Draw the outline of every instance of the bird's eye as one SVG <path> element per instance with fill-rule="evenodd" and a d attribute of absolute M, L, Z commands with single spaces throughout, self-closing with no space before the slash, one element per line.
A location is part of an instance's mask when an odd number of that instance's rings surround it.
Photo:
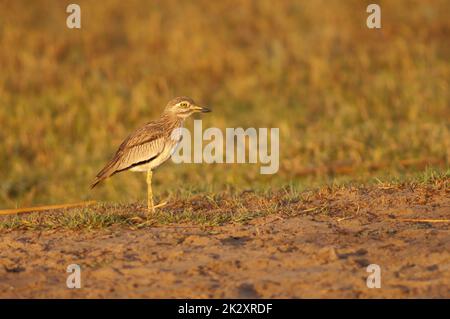
<path fill-rule="evenodd" d="M 187 103 L 184 102 L 179 105 L 182 107 L 187 107 L 188 106 Z"/>

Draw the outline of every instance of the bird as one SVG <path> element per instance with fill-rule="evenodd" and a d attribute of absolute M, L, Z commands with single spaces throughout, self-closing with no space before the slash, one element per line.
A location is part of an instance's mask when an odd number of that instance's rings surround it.
<path fill-rule="evenodd" d="M 147 209 L 148 213 L 155 213 L 155 207 L 153 200 L 152 181 L 153 171 L 159 166 L 171 157 L 180 141 L 182 136 L 175 130 L 181 130 L 186 119 L 193 114 L 200 112 L 204 113 L 211 112 L 209 108 L 197 105 L 192 98 L 185 96 L 181 96 L 173 99 L 168 102 L 162 114 L 157 120 L 151 121 L 138 128 L 134 131 L 122 142 L 112 158 L 96 176 L 91 185 L 91 189 L 106 179 L 120 172 L 127 171 L 147 172 Z M 159 207 L 163 205 L 156 205 Z"/>

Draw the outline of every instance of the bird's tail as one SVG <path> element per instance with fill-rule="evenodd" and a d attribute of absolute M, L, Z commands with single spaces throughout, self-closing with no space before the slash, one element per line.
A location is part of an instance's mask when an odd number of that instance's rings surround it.
<path fill-rule="evenodd" d="M 98 184 L 107 178 L 117 173 L 116 169 L 116 165 L 117 161 L 115 157 L 114 159 L 109 162 L 96 176 L 93 182 L 91 183 L 90 188 L 92 189 Z"/>
<path fill-rule="evenodd" d="M 92 183 L 91 182 L 90 189 L 92 189 L 98 184 L 105 179 L 107 178 L 105 177 L 106 178 L 102 178 L 96 177 Z"/>

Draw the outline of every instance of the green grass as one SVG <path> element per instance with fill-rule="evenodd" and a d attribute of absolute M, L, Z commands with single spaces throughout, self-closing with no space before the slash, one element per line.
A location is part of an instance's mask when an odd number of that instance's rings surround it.
<path fill-rule="evenodd" d="M 310 190 L 300 189 L 293 184 L 287 185 L 283 189 L 275 190 L 211 193 L 186 193 L 174 195 L 168 199 L 168 205 L 158 209 L 155 214 L 147 214 L 144 203 L 125 204 L 116 204 L 102 203 L 84 208 L 68 209 L 36 213 L 6 216 L 0 217 L 0 231 L 21 230 L 85 230 L 83 231 L 120 228 L 137 229 L 148 227 L 188 227 L 197 226 L 207 228 L 229 224 L 245 224 L 257 218 L 276 214 L 283 217 L 295 216 L 299 214 L 330 214 L 330 202 L 334 200 L 336 192 L 360 189 L 363 193 L 377 188 L 404 189 L 448 189 L 450 185 L 450 170 L 445 173 L 434 170 L 429 170 L 410 178 L 406 182 L 402 179 L 381 180 L 377 179 L 365 185 L 357 183 L 332 184 Z M 354 197 L 349 197 L 346 209 L 342 209 L 341 214 L 352 214 L 357 205 Z"/>
<path fill-rule="evenodd" d="M 230 223 L 245 223 L 257 217 L 261 217 L 275 212 L 276 204 L 273 204 L 269 207 L 265 206 L 260 209 L 254 210 L 247 209 L 242 203 L 239 203 L 228 210 L 219 209 L 214 212 L 197 211 L 191 207 L 173 212 L 159 209 L 155 214 L 149 215 L 145 213 L 143 206 L 138 210 L 125 206 L 119 208 L 108 205 L 98 205 L 90 208 L 61 210 L 56 212 L 37 213 L 33 213 L 28 216 L 24 215 L 20 215 L 4 218 L 0 222 L 0 230 L 12 230 L 17 229 L 40 230 L 65 229 L 72 230 L 94 230 L 110 228 L 116 226 L 125 227 L 131 229 L 138 229 L 143 227 L 186 224 L 202 226 L 218 226 Z"/>
<path fill-rule="evenodd" d="M 450 167 L 450 98 L 449 94 L 450 64 L 449 2 L 445 0 L 420 1 L 411 6 L 409 1 L 382 1 L 382 30 L 368 30 L 365 25 L 367 3 L 359 1 L 298 1 L 274 3 L 268 0 L 239 3 L 232 1 L 168 1 L 158 2 L 136 1 L 79 1 L 82 11 L 82 30 L 70 30 L 65 27 L 65 2 L 37 0 L 0 2 L 0 124 L 0 208 L 72 202 L 91 199 L 127 203 L 143 200 L 145 196 L 145 176 L 123 172 L 92 192 L 88 187 L 94 176 L 110 157 L 125 136 L 136 127 L 158 116 L 167 101 L 176 95 L 190 95 L 200 103 L 211 106 L 214 112 L 202 116 L 204 127 L 280 127 L 280 171 L 274 176 L 259 175 L 259 165 L 164 164 L 154 175 L 154 192 L 162 198 L 188 193 L 278 189 L 290 184 L 300 189 L 353 182 L 364 183 L 386 178 L 407 179 L 431 166 L 442 173 Z M 344 174 L 333 168 L 351 167 Z M 411 165 L 401 165 L 403 160 L 412 160 Z M 118 222 L 100 219 L 98 223 Z M 193 128 L 190 119 L 186 127 Z"/>

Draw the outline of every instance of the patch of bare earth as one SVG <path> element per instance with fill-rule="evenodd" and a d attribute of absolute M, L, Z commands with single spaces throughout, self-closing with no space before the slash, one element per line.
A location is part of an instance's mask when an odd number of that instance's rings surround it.
<path fill-rule="evenodd" d="M 253 219 L 246 223 L 229 223 L 222 226 L 207 227 L 187 224 L 157 225 L 135 230 L 124 227 L 115 227 L 92 231 L 83 230 L 77 231 L 58 229 L 49 231 L 17 230 L 2 232 L 0 244 L 0 297 L 13 298 L 79 297 L 83 298 L 106 297 L 131 298 L 135 297 L 156 298 L 302 298 L 317 297 L 321 298 L 422 297 L 450 297 L 450 242 L 449 225 L 450 205 L 448 183 L 445 181 L 434 185 L 412 185 L 360 188 L 326 189 L 297 196 L 286 196 L 281 192 L 263 197 L 249 192 L 241 194 L 247 210 L 260 206 L 261 201 L 277 205 L 276 212 L 267 216 Z M 66 285 L 66 267 L 74 262 L 82 267 L 82 289 L 68 289 Z M 165 210 L 176 210 L 180 206 L 192 205 L 197 210 L 209 212 L 214 209 L 205 197 L 199 196 L 193 199 L 171 203 Z M 381 289 L 368 289 L 366 283 L 368 264 L 378 264 L 381 268 Z M 237 209 L 231 201 L 216 209 Z M 427 218 L 428 222 L 408 221 Z"/>

